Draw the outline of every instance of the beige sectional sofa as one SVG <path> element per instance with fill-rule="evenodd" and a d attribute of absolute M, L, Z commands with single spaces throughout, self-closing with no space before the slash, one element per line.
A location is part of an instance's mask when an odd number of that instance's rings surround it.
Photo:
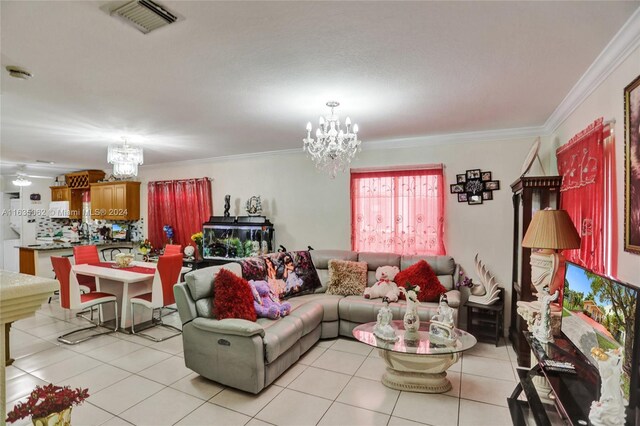
<path fill-rule="evenodd" d="M 461 302 L 459 291 L 455 289 L 459 268 L 451 256 L 403 256 L 385 253 L 361 253 L 337 250 L 312 250 L 311 255 L 322 285 L 315 293 L 291 298 L 287 300 L 293 307 L 289 316 L 275 320 L 260 318 L 256 322 L 234 319 L 216 320 L 212 314 L 214 274 L 223 267 L 241 276 L 241 266 L 236 263 L 201 269 L 188 273 L 185 278 L 186 282 L 175 286 L 174 291 L 183 329 L 184 357 L 186 366 L 201 375 L 222 384 L 256 394 L 274 381 L 320 339 L 334 338 L 339 336 L 352 337 L 352 331 L 357 325 L 376 320 L 377 312 L 382 305 L 381 299 L 368 300 L 361 296 L 339 296 L 325 294 L 328 278 L 328 262 L 332 259 L 348 260 L 366 262 L 368 266 L 368 286 L 376 283 L 375 272 L 379 266 L 397 266 L 402 270 L 422 259 L 429 263 L 447 291 L 450 306 L 456 309 L 456 315 Z M 421 320 L 428 321 L 437 311 L 438 303 L 422 303 L 418 309 Z M 390 304 L 395 319 L 403 319 L 406 305 L 404 301 Z"/>

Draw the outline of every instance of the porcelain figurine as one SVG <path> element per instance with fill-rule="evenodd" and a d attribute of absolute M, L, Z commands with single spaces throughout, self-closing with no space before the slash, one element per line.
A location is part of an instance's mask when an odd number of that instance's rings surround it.
<path fill-rule="evenodd" d="M 451 345 L 455 343 L 457 339 L 457 335 L 455 331 L 454 318 L 454 309 L 449 306 L 445 295 L 441 295 L 437 314 L 431 318 L 429 330 L 430 340 L 447 345 Z"/>
<path fill-rule="evenodd" d="M 550 303 L 558 298 L 559 292 L 556 290 L 553 295 L 544 295 L 541 300 L 541 310 L 534 322 L 532 330 L 533 336 L 535 338 L 541 343 L 549 343 L 554 341 L 551 324 Z"/>
<path fill-rule="evenodd" d="M 395 329 L 391 325 L 391 323 L 393 316 L 392 312 L 388 304 L 388 300 L 383 298 L 384 305 L 378 312 L 377 317 L 377 321 L 373 331 L 374 335 L 379 338 L 386 341 L 396 341 L 400 338 L 396 334 Z"/>
<path fill-rule="evenodd" d="M 621 385 L 621 381 L 623 358 L 623 348 L 604 350 L 598 347 L 594 347 L 591 351 L 591 353 L 597 362 L 601 380 L 601 395 L 599 401 L 592 401 L 589 417 L 590 422 L 595 426 L 605 426 L 624 425 L 626 416 L 625 409 L 627 402 L 624 398 Z"/>

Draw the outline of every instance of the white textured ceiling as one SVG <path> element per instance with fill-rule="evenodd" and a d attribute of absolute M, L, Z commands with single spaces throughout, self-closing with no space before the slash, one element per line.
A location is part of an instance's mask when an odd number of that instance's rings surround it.
<path fill-rule="evenodd" d="M 640 3 L 634 2 L 247 2 L 165 1 L 160 3 L 185 19 L 145 36 L 106 13 L 121 2 L 1 1 L 1 64 L 24 66 L 35 75 L 29 82 L 12 79 L 2 69 L 1 152 L 3 162 L 31 163 L 37 159 L 57 161 L 57 167 L 106 168 L 106 147 L 124 135 L 144 145 L 146 164 L 302 147 L 305 123 L 327 112 L 324 102 L 334 99 L 343 103 L 337 111 L 342 117 L 348 115 L 359 124 L 364 142 L 404 137 L 544 125 L 545 121 Z"/>

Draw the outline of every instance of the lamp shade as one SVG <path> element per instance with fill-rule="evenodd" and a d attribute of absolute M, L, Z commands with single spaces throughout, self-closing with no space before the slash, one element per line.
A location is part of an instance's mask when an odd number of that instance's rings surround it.
<path fill-rule="evenodd" d="M 575 249 L 580 247 L 580 237 L 571 219 L 565 210 L 559 210 L 545 209 L 535 213 L 526 232 L 522 242 L 522 247 L 545 249 L 555 249 L 559 250 L 568 249 Z"/>

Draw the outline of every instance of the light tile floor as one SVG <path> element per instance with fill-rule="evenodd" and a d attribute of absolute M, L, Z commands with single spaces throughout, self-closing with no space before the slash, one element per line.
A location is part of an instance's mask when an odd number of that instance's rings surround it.
<path fill-rule="evenodd" d="M 72 346 L 57 343 L 57 336 L 83 324 L 70 313 L 60 309 L 55 300 L 45 305 L 35 316 L 15 323 L 11 333 L 12 355 L 16 360 L 13 366 L 7 368 L 7 411 L 26 396 L 34 386 L 52 380 L 55 384 L 89 388 L 91 396 L 84 404 L 73 409 L 73 426 L 98 425 L 291 425 L 455 425 L 494 426 L 511 424 L 506 398 L 516 386 L 515 353 L 503 340 L 500 347 L 480 342 L 447 372 L 454 388 L 446 394 L 436 395 L 395 391 L 379 383 L 385 367 L 375 350 L 352 339 L 341 338 L 319 342 L 273 384 L 257 395 L 241 392 L 204 379 L 184 366 L 182 340 L 179 336 L 160 343 L 120 333 L 103 336 Z M 178 324 L 177 313 L 164 317 L 166 322 Z M 19 424 L 30 425 L 28 419 Z"/>

